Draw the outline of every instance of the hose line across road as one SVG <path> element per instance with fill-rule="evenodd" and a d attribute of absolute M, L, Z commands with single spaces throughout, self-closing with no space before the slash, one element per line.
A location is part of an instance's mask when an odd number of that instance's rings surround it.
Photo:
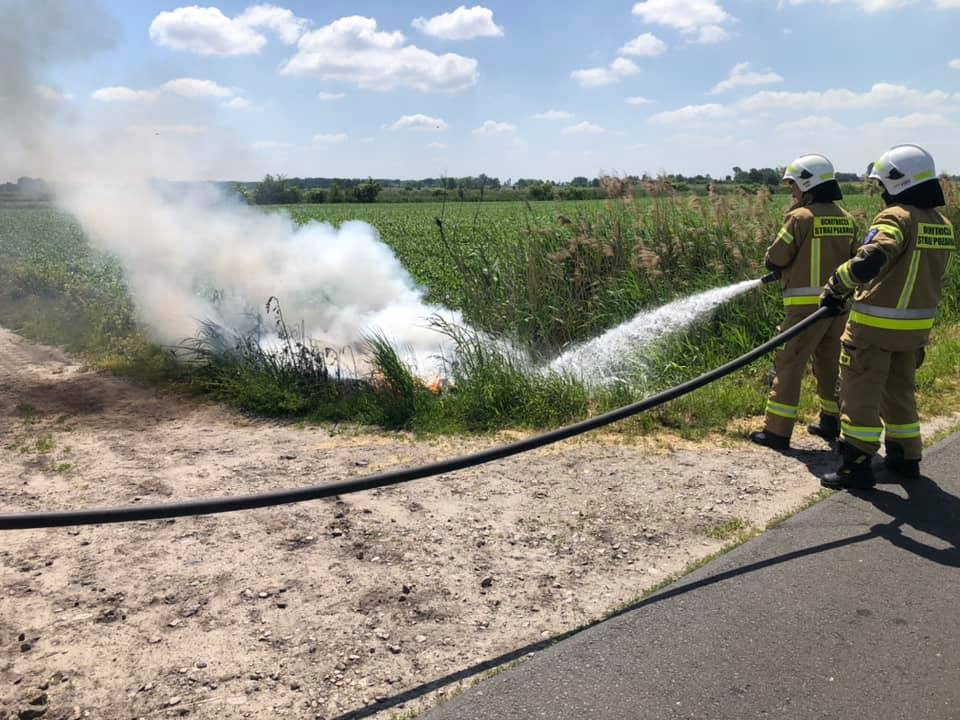
<path fill-rule="evenodd" d="M 316 485 L 249 495 L 194 500 L 154 505 L 143 505 L 70 511 L 0 514 L 0 530 L 31 529 L 141 521 L 221 513 L 301 502 L 389 486 L 469 468 L 529 451 L 603 427 L 661 405 L 711 383 L 743 367 L 795 337 L 820 320 L 835 313 L 831 308 L 820 308 L 810 316 L 756 348 L 718 368 L 663 392 L 615 410 L 523 440 L 475 453 L 438 462 L 325 485 Z"/>

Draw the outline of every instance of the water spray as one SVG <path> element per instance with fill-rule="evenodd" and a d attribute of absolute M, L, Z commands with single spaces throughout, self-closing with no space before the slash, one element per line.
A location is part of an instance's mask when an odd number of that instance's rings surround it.
<path fill-rule="evenodd" d="M 618 382 L 645 369 L 647 362 L 642 350 L 666 336 L 686 328 L 730 300 L 779 277 L 779 273 L 773 272 L 760 279 L 751 279 L 677 300 L 655 309 L 642 311 L 633 318 L 591 340 L 565 352 L 550 363 L 549 370 L 570 374 L 590 384 L 601 385 Z"/>

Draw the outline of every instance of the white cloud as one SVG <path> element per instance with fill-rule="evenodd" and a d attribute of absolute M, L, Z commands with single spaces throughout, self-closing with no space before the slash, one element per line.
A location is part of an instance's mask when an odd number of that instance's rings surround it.
<path fill-rule="evenodd" d="M 298 51 L 281 69 L 281 74 L 311 74 L 327 80 L 347 81 L 366 89 L 387 90 L 399 87 L 407 87 L 422 91 L 457 91 L 475 84 L 478 78 L 477 60 L 450 53 L 439 55 L 406 43 L 406 39 L 401 32 L 378 32 L 376 19 L 356 16 L 342 18 L 316 31 L 305 33 L 299 40 Z"/>
<path fill-rule="evenodd" d="M 889 117 L 874 123 L 870 127 L 888 130 L 892 128 L 941 127 L 948 121 L 941 113 L 960 111 L 960 93 L 951 94 L 940 90 L 922 91 L 898 85 L 879 83 L 864 92 L 857 92 L 847 89 L 799 92 L 761 91 L 728 105 L 714 103 L 701 105 L 693 105 L 654 114 L 648 120 L 650 124 L 683 127 L 707 127 L 724 125 L 736 121 L 745 122 L 758 120 L 768 113 L 777 113 L 786 117 L 795 116 L 798 120 L 787 120 L 776 127 L 780 130 L 793 131 L 843 128 L 827 114 L 833 112 L 870 110 L 883 111 L 892 108 L 901 108 L 913 110 L 912 114 L 896 117 Z"/>
<path fill-rule="evenodd" d="M 949 120 L 940 114 L 930 113 L 913 113 L 903 116 L 892 116 L 886 117 L 879 121 L 879 125 L 884 128 L 897 129 L 909 129 L 943 127 L 948 127 L 952 125 Z"/>
<path fill-rule="evenodd" d="M 73 99 L 72 95 L 63 93 L 49 86 L 40 84 L 34 86 L 34 91 L 38 97 L 49 103 L 60 104 L 69 101 Z"/>
<path fill-rule="evenodd" d="M 98 89 L 91 95 L 94 99 L 102 102 L 131 103 L 147 103 L 156 101 L 164 96 L 173 96 L 190 99 L 207 98 L 231 98 L 220 104 L 227 109 L 253 109 L 252 103 L 247 99 L 237 96 L 234 90 L 223 86 L 213 81 L 193 78 L 178 78 L 164 83 L 159 88 L 148 90 L 138 90 L 123 86 L 114 86 Z"/>
<path fill-rule="evenodd" d="M 664 25 L 675 29 L 689 36 L 696 37 L 696 42 L 707 43 L 716 42 L 726 37 L 726 32 L 719 25 L 733 18 L 714 0 L 644 0 L 633 5 L 632 13 L 648 23 Z"/>
<path fill-rule="evenodd" d="M 561 132 L 565 135 L 575 135 L 602 134 L 606 132 L 604 128 L 598 125 L 585 121 L 584 121 L 575 125 L 566 127 Z"/>
<path fill-rule="evenodd" d="M 234 110 L 249 110 L 254 108 L 253 104 L 245 98 L 239 97 L 235 97 L 227 101 L 221 103 L 221 107 Z"/>
<path fill-rule="evenodd" d="M 660 55 L 667 50 L 667 45 L 651 33 L 645 33 L 635 38 L 627 43 L 619 49 L 618 54 L 640 57 L 652 57 Z"/>
<path fill-rule="evenodd" d="M 123 86 L 110 86 L 99 89 L 92 93 L 92 97 L 97 100 L 103 102 L 147 102 L 155 100 L 157 96 L 157 91 L 136 90 Z"/>
<path fill-rule="evenodd" d="M 422 17 L 415 18 L 410 25 L 427 35 L 437 38 L 451 40 L 461 40 L 482 37 L 487 38 L 504 36 L 503 28 L 494 23 L 492 10 L 481 6 L 475 6 L 469 9 L 460 5 L 456 10 L 427 19 Z"/>
<path fill-rule="evenodd" d="M 625 103 L 631 105 L 635 106 L 639 106 L 648 104 L 652 104 L 654 101 L 641 96 L 634 96 L 625 98 Z"/>
<path fill-rule="evenodd" d="M 431 131 L 444 131 L 448 129 L 447 123 L 444 120 L 417 113 L 419 114 L 401 116 L 397 121 L 389 127 L 393 130 L 409 129 Z"/>
<path fill-rule="evenodd" d="M 327 102 L 339 100 L 345 97 L 345 94 L 341 92 L 335 93 L 321 91 L 318 93 L 317 98 L 318 100 Z"/>
<path fill-rule="evenodd" d="M 576 70 L 571 73 L 571 78 L 579 83 L 581 87 L 591 87 L 608 85 L 618 83 L 624 77 L 637 74 L 641 71 L 638 66 L 630 60 L 625 58 L 617 58 L 607 67 L 600 67 Z"/>
<path fill-rule="evenodd" d="M 493 136 L 511 134 L 517 132 L 517 127 L 510 123 L 488 120 L 483 122 L 481 126 L 473 130 L 473 134 L 481 136 Z"/>
<path fill-rule="evenodd" d="M 922 108 L 934 108 L 960 102 L 960 93 L 952 94 L 937 90 L 926 92 L 887 83 L 876 83 L 867 92 L 859 93 L 846 89 L 832 89 L 824 91 L 791 92 L 787 91 L 761 91 L 738 102 L 738 107 L 748 111 L 766 111 L 801 110 L 805 112 L 897 107 Z"/>
<path fill-rule="evenodd" d="M 437 150 L 443 150 L 449 147 L 447 144 L 434 141 L 426 145 L 426 149 Z"/>
<path fill-rule="evenodd" d="M 136 124 L 127 127 L 127 131 L 136 137 L 146 138 L 160 136 L 172 136 L 186 138 L 197 137 L 205 135 L 209 132 L 209 128 L 204 125 L 183 124 L 165 125 L 150 125 Z"/>
<path fill-rule="evenodd" d="M 708 127 L 724 121 L 733 119 L 736 115 L 735 111 L 729 107 L 719 104 L 705 104 L 703 105 L 692 105 L 683 107 L 677 110 L 656 113 L 648 119 L 649 124 L 683 127 Z"/>
<path fill-rule="evenodd" d="M 794 120 L 786 121 L 777 125 L 775 129 L 781 131 L 789 133 L 813 133 L 834 132 L 844 127 L 830 116 L 808 116 Z"/>
<path fill-rule="evenodd" d="M 572 113 L 565 111 L 549 110 L 549 111 L 538 113 L 532 116 L 533 119 L 550 121 L 571 119 L 574 115 Z"/>
<path fill-rule="evenodd" d="M 291 146 L 290 143 L 275 141 L 258 141 L 250 144 L 250 148 L 257 150 L 278 149 L 287 148 Z"/>
<path fill-rule="evenodd" d="M 949 68 L 956 70 L 960 70 L 960 59 L 956 59 L 949 62 Z"/>
<path fill-rule="evenodd" d="M 769 69 L 757 72 L 750 69 L 750 63 L 744 62 L 734 66 L 727 79 L 720 82 L 711 89 L 708 94 L 719 94 L 741 86 L 753 86 L 779 83 L 783 82 L 783 77 Z"/>
<path fill-rule="evenodd" d="M 716 25 L 708 25 L 700 28 L 696 38 L 693 42 L 700 44 L 716 44 L 730 37 L 725 29 Z"/>
<path fill-rule="evenodd" d="M 908 5 L 915 4 L 918 0 L 786 0 L 787 4 L 792 5 L 799 5 L 815 3 L 828 4 L 855 4 L 868 13 L 879 12 L 904 7 Z M 940 4 L 942 0 L 938 0 L 938 5 Z"/>
<path fill-rule="evenodd" d="M 243 14 L 234 18 L 228 18 L 216 7 L 189 6 L 159 13 L 152 21 L 149 30 L 149 36 L 156 45 L 203 55 L 239 55 L 259 53 L 268 39 L 255 28 L 268 28 L 277 34 L 284 43 L 293 44 L 306 29 L 307 21 L 297 17 L 289 10 L 270 5 L 256 5 L 245 10 Z"/>
<path fill-rule="evenodd" d="M 251 27 L 261 27 L 268 28 L 276 33 L 284 43 L 290 45 L 295 43 L 307 28 L 308 21 L 302 18 L 296 17 L 291 10 L 267 4 L 248 7 L 234 22 L 239 22 Z"/>
<path fill-rule="evenodd" d="M 160 87 L 159 91 L 190 98 L 205 97 L 215 97 L 220 98 L 231 97 L 235 94 L 233 90 L 220 85 L 213 81 L 190 78 L 179 78 L 165 83 Z"/>
<path fill-rule="evenodd" d="M 338 144 L 347 141 L 350 137 L 345 133 L 332 133 L 330 134 L 318 134 L 313 136 L 312 141 L 315 144 Z"/>

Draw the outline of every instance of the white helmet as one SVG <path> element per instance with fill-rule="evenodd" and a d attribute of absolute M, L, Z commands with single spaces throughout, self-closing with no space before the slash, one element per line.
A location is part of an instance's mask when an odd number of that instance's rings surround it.
<path fill-rule="evenodd" d="M 796 159 L 787 167 L 783 177 L 783 181 L 793 180 L 802 192 L 806 192 L 819 185 L 835 179 L 835 173 L 833 165 L 825 156 L 813 153 L 804 155 Z"/>
<path fill-rule="evenodd" d="M 896 145 L 884 153 L 877 161 L 873 163 L 869 173 L 869 177 L 880 181 L 889 195 L 895 196 L 914 186 L 936 178 L 934 161 L 931 155 L 919 146 L 911 144 Z"/>

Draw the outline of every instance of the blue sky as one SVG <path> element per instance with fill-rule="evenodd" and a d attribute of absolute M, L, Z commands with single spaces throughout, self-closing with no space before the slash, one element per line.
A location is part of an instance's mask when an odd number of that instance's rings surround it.
<path fill-rule="evenodd" d="M 501 178 L 546 177 L 561 180 L 600 173 L 708 172 L 722 177 L 734 166 L 778 166 L 805 152 L 825 152 L 841 170 L 859 171 L 891 144 L 914 141 L 932 151 L 941 170 L 960 173 L 960 42 L 960 0 L 779 0 L 484 1 L 481 6 L 429 1 L 280 2 L 267 6 L 248 2 L 218 2 L 214 7 L 112 0 L 101 4 L 119 27 L 115 46 L 82 63 L 55 66 L 42 81 L 63 95 L 91 125 L 123 118 L 190 143 L 223 143 L 230 161 L 206 166 L 206 175 L 251 179 L 268 172 L 297 176 L 417 177 L 487 173 Z"/>

